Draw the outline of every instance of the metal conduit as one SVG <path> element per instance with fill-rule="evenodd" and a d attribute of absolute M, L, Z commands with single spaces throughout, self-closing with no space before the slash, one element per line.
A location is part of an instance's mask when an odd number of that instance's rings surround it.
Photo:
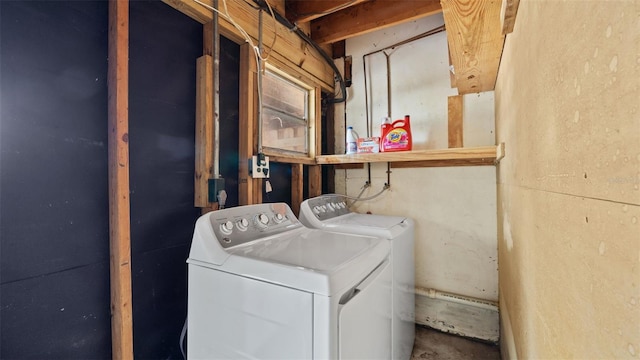
<path fill-rule="evenodd" d="M 381 52 L 386 56 L 387 86 L 387 116 L 391 118 L 391 74 L 390 55 L 387 51 L 408 43 L 439 33 L 446 30 L 445 25 L 442 25 L 423 33 L 389 46 L 363 55 L 363 71 L 365 94 L 365 111 L 366 117 L 367 137 L 372 136 L 373 130 L 373 119 L 370 119 L 369 114 L 369 105 L 367 81 L 367 74 L 366 59 L 370 56 Z M 386 186 L 390 186 L 390 176 L 391 172 L 389 163 L 387 163 L 387 181 Z M 368 179 L 367 184 L 371 184 L 371 164 L 368 162 Z"/>
<path fill-rule="evenodd" d="M 216 179 L 220 178 L 220 168 L 219 163 L 220 153 L 220 115 L 219 93 L 220 89 L 219 76 L 220 54 L 219 27 L 219 20 L 218 11 L 213 11 L 212 27 L 213 29 L 213 62 L 214 66 L 213 73 L 213 100 L 214 132 L 213 177 Z M 217 10 L 218 8 L 218 0 L 214 0 L 213 7 Z"/>

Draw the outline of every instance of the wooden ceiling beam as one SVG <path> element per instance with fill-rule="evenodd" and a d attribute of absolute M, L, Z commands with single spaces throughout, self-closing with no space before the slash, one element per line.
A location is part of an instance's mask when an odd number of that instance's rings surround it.
<path fill-rule="evenodd" d="M 334 42 L 373 31 L 438 13 L 443 11 L 439 0 L 371 0 L 322 17 L 311 22 L 311 36 L 314 41 L 321 44 Z"/>
<path fill-rule="evenodd" d="M 286 17 L 293 23 L 300 23 L 309 22 L 312 20 L 363 2 L 368 0 L 288 0 L 286 3 Z"/>
<path fill-rule="evenodd" d="M 443 14 L 447 31 L 447 37 L 452 65 L 455 76 L 455 82 L 459 94 L 475 93 L 489 91 L 494 89 L 505 37 L 502 32 L 501 15 L 502 0 L 442 0 Z"/>

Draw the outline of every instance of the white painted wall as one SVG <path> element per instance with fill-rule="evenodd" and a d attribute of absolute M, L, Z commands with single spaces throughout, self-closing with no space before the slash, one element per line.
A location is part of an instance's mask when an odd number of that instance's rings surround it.
<path fill-rule="evenodd" d="M 392 169 L 391 189 L 375 200 L 358 203 L 357 211 L 387 215 L 409 216 L 416 221 L 416 286 L 494 301 L 498 301 L 496 219 L 496 172 L 494 166 L 471 167 Z M 410 114 L 414 150 L 447 148 L 447 97 L 457 93 L 450 85 L 446 33 L 443 32 L 399 47 L 388 52 L 391 66 L 391 112 L 393 121 Z M 443 24 L 442 15 L 438 15 L 346 40 L 347 55 L 353 56 L 353 85 L 349 88 L 347 104 L 336 106 L 336 144 L 344 143 L 344 125 L 341 117 L 346 106 L 346 122 L 362 136 L 367 134 L 362 56 L 366 54 L 415 36 Z M 493 92 L 465 95 L 464 126 L 464 141 L 466 146 L 495 145 Z M 372 89 L 369 97 L 370 117 L 373 122 L 373 136 L 379 136 L 380 119 L 387 113 L 386 61 L 383 52 L 368 57 L 367 70 L 368 74 L 367 83 Z M 336 192 L 357 196 L 368 177 L 366 169 L 336 170 Z M 363 193 L 364 198 L 380 191 L 387 180 L 386 164 L 371 164 L 372 187 Z"/>

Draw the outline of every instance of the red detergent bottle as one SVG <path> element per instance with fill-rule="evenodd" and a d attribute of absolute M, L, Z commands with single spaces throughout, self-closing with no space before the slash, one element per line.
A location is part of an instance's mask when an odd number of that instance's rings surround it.
<path fill-rule="evenodd" d="M 384 121 L 381 126 L 381 140 L 380 152 L 409 151 L 412 149 L 412 139 L 410 125 L 410 115 L 405 115 L 404 119 L 400 119 L 391 123 Z"/>

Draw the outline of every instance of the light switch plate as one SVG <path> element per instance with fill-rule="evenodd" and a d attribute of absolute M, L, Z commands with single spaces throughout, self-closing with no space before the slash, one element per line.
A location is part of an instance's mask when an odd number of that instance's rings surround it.
<path fill-rule="evenodd" d="M 261 156 L 255 155 L 249 160 L 249 173 L 251 177 L 256 178 L 269 178 L 270 173 L 269 162 L 269 156 Z"/>

